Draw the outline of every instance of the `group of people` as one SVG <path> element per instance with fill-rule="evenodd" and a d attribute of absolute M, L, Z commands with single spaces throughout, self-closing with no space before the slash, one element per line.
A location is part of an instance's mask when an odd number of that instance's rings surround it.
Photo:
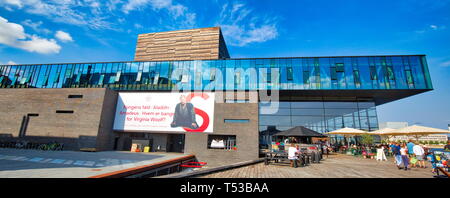
<path fill-rule="evenodd" d="M 405 143 L 401 144 L 396 142 L 391 142 L 389 145 L 390 150 L 394 156 L 396 164 L 399 170 L 402 169 L 406 171 L 413 167 L 427 168 L 425 163 L 426 159 L 426 155 L 427 153 L 423 146 L 416 143 L 416 144 L 412 141 L 411 140 L 407 143 Z"/>

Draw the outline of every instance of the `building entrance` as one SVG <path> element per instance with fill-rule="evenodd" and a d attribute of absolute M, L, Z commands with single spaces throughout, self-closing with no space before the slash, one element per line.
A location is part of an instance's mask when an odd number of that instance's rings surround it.
<path fill-rule="evenodd" d="M 156 133 L 149 133 L 141 132 L 137 133 L 133 132 L 118 132 L 116 138 L 115 142 L 115 146 L 116 150 L 130 151 L 133 144 L 138 144 L 140 149 L 141 153 L 147 145 L 149 147 L 148 152 L 175 152 L 182 153 L 184 152 L 185 138 L 185 134 L 178 134 Z"/>
<path fill-rule="evenodd" d="M 183 153 L 184 151 L 185 135 L 183 134 L 168 134 L 167 141 L 167 152 L 176 152 Z"/>

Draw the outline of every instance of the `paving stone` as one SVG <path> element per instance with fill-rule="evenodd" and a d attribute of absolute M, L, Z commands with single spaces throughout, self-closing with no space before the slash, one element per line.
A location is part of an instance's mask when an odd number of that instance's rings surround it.
<path fill-rule="evenodd" d="M 407 171 L 400 170 L 395 166 L 393 158 L 388 158 L 388 161 L 378 161 L 371 159 L 366 159 L 358 157 L 343 155 L 330 155 L 329 158 L 325 158 L 320 164 L 314 164 L 304 167 L 292 168 L 289 164 L 284 163 L 265 165 L 261 163 L 211 174 L 202 176 L 202 178 L 429 178 L 433 177 L 433 173 L 431 173 L 431 164 L 427 162 L 428 168 L 413 168 Z"/>

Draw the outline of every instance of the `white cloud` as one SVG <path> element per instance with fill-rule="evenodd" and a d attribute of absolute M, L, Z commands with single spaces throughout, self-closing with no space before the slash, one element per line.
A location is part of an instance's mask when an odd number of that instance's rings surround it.
<path fill-rule="evenodd" d="M 448 61 L 444 61 L 439 64 L 440 66 L 445 67 L 450 67 L 450 60 L 446 60 Z"/>
<path fill-rule="evenodd" d="M 0 43 L 8 46 L 17 48 L 25 50 L 30 52 L 34 52 L 44 54 L 50 54 L 59 53 L 61 48 L 54 39 L 49 39 L 41 38 L 35 35 L 31 35 L 26 34 L 22 25 L 14 23 L 8 22 L 8 20 L 0 16 Z"/>
<path fill-rule="evenodd" d="M 7 63 L 0 62 L 0 65 L 17 65 L 17 63 L 13 61 L 9 60 L 11 61 L 5 62 Z"/>
<path fill-rule="evenodd" d="M 56 54 L 60 52 L 61 48 L 54 39 L 44 39 L 39 37 L 35 35 L 31 35 L 31 40 L 22 41 L 18 41 L 18 43 L 16 47 L 23 49 L 30 52 L 34 52 L 44 54 Z"/>
<path fill-rule="evenodd" d="M 418 34 L 422 34 L 433 31 L 437 31 L 441 30 L 446 29 L 446 26 L 442 25 L 432 25 L 434 24 L 430 25 L 426 28 L 419 30 L 414 31 Z"/>
<path fill-rule="evenodd" d="M 180 4 L 175 4 L 170 0 L 128 0 L 128 2 L 122 6 L 122 11 L 127 14 L 132 11 L 139 10 L 143 10 L 150 6 L 152 10 L 157 11 L 157 12 L 162 10 L 167 11 L 172 20 L 170 21 L 164 19 L 166 27 L 172 28 L 172 26 L 176 26 L 178 29 L 183 28 L 191 28 L 195 26 L 196 22 L 196 14 L 189 11 L 188 7 Z M 167 25 L 171 23 L 173 25 Z"/>
<path fill-rule="evenodd" d="M 49 0 L 45 1 L 41 0 L 13 0 L 21 3 L 19 9 L 23 9 L 26 13 L 44 16 L 55 22 L 62 23 L 70 24 L 79 26 L 88 27 L 92 29 L 114 29 L 111 24 L 106 19 L 110 17 L 110 15 L 102 13 L 101 8 L 102 4 L 97 0 Z M 0 3 L 0 6 L 7 7 L 16 5 L 11 2 L 5 1 L 7 2 Z M 90 12 L 78 9 L 84 7 L 90 8 Z"/>
<path fill-rule="evenodd" d="M 149 5 L 154 9 L 158 9 L 157 10 L 164 8 L 169 8 L 174 5 L 172 5 L 172 0 L 129 0 L 122 8 L 123 12 L 128 13 L 131 11 L 136 10 L 142 9 Z"/>
<path fill-rule="evenodd" d="M 135 23 L 134 26 L 136 29 L 143 29 L 143 26 L 141 24 Z"/>
<path fill-rule="evenodd" d="M 11 60 L 7 62 L 7 65 L 17 65 L 17 63 L 13 61 L 11 61 Z"/>
<path fill-rule="evenodd" d="M 22 2 L 20 1 L 22 0 L 2 0 L 1 2 L 0 0 L 0 5 L 4 5 L 6 9 L 9 9 L 7 10 L 12 11 L 12 7 L 22 8 L 23 6 Z"/>
<path fill-rule="evenodd" d="M 0 6 L 12 11 L 12 8 L 20 9 L 27 13 L 46 17 L 54 22 L 69 24 L 96 30 L 106 30 L 123 31 L 122 25 L 117 23 L 117 19 L 124 13 L 128 14 L 129 12 L 136 11 L 148 12 L 148 8 L 156 12 L 163 12 L 164 14 L 158 14 L 160 18 L 164 18 L 165 24 L 160 27 L 167 28 L 168 26 L 180 28 L 191 28 L 195 26 L 196 18 L 196 14 L 189 11 L 188 7 L 178 3 L 175 3 L 171 0 L 0 0 Z M 167 18 L 165 14 L 169 15 Z"/>
<path fill-rule="evenodd" d="M 41 33 L 48 34 L 52 32 L 50 30 L 45 28 L 41 28 L 41 27 L 43 23 L 42 21 L 34 22 L 32 20 L 28 19 L 24 21 L 23 20 L 22 24 L 33 29 L 35 31 L 39 33 Z"/>
<path fill-rule="evenodd" d="M 252 10 L 247 8 L 244 3 L 236 3 L 231 5 L 227 4 L 223 6 L 220 14 L 220 18 L 217 23 L 218 26 L 221 26 L 222 31 L 226 40 L 227 40 L 227 44 L 234 46 L 245 46 L 252 43 L 259 43 L 268 41 L 277 38 L 278 35 L 277 22 L 276 18 L 267 18 L 262 19 L 258 16 L 252 15 Z"/>
<path fill-rule="evenodd" d="M 55 38 L 56 38 L 62 42 L 66 43 L 67 42 L 73 42 L 73 39 L 70 34 L 62 31 L 57 31 L 55 34 Z"/>

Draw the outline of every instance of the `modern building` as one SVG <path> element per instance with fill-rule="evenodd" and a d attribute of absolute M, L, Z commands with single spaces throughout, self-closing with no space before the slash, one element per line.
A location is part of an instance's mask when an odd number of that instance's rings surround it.
<path fill-rule="evenodd" d="M 269 129 L 283 130 L 298 126 L 304 126 L 319 132 L 326 132 L 345 127 L 351 127 L 370 131 L 378 129 L 376 106 L 432 90 L 432 86 L 425 55 L 338 56 L 263 58 L 230 58 L 219 27 L 138 35 L 135 61 L 12 65 L 0 65 L 0 139 L 25 139 L 31 141 L 59 141 L 65 143 L 67 149 L 77 150 L 81 148 L 90 147 L 99 150 L 129 150 L 133 141 L 142 140 L 148 141 L 152 151 L 182 152 L 195 154 L 198 159 L 213 165 L 251 160 L 258 158 L 261 131 Z"/>

